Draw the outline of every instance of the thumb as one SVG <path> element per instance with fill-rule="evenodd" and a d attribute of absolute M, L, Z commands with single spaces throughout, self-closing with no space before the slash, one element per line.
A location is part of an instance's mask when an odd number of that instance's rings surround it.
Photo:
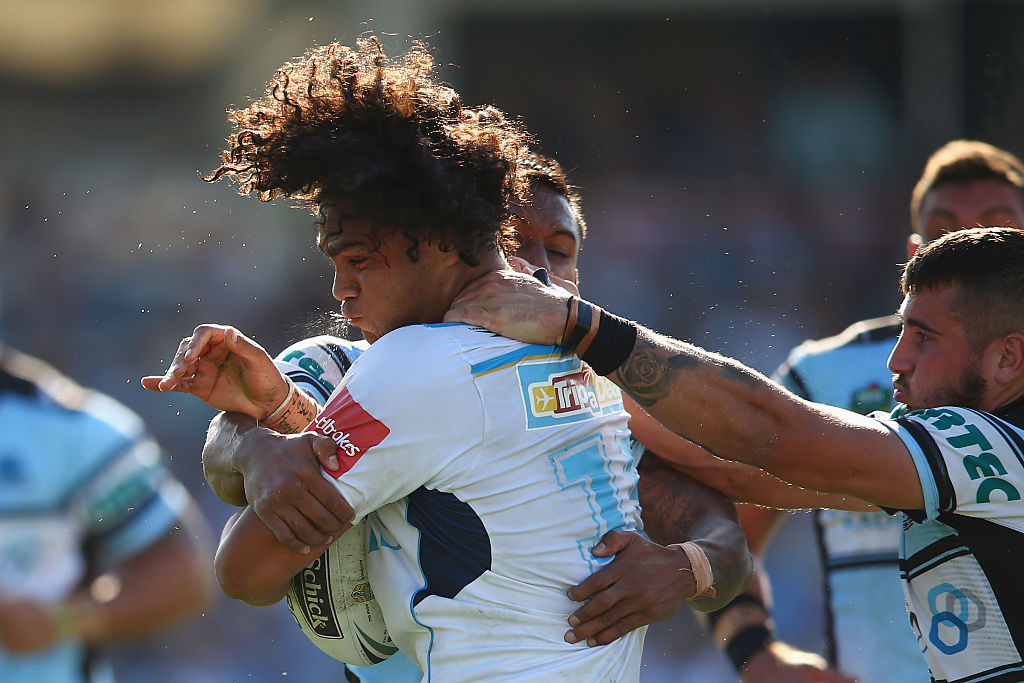
<path fill-rule="evenodd" d="M 334 442 L 330 439 L 326 437 L 317 435 L 312 439 L 312 449 L 322 467 L 329 471 L 337 471 L 340 466 L 337 455 L 337 448 Z"/>
<path fill-rule="evenodd" d="M 632 542 L 633 538 L 631 534 L 617 531 L 610 531 L 603 537 L 601 541 L 593 550 L 594 555 L 600 557 L 606 557 L 614 555 L 622 551 Z"/>
<path fill-rule="evenodd" d="M 229 327 L 225 330 L 224 337 L 225 345 L 231 352 L 242 356 L 246 358 L 252 358 L 258 356 L 269 356 L 264 348 L 260 344 L 249 338 L 236 328 Z"/>

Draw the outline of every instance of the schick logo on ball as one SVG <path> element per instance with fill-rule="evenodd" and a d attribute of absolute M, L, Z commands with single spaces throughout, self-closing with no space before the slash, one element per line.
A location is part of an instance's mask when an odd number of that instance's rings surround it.
<path fill-rule="evenodd" d="M 327 638 L 344 638 L 332 610 L 331 590 L 326 555 L 321 555 L 292 579 L 292 589 L 298 603 L 299 610 L 312 630 L 320 636 Z"/>

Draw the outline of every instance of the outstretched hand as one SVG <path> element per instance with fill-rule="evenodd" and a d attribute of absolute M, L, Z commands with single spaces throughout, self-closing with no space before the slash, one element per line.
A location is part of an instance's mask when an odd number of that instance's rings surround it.
<path fill-rule="evenodd" d="M 569 590 L 568 595 L 572 600 L 588 602 L 568 617 L 572 629 L 566 633 L 565 641 L 573 643 L 585 640 L 590 647 L 607 644 L 639 627 L 671 617 L 687 599 L 692 597 L 697 588 L 685 553 L 654 543 L 637 532 L 610 531 L 592 551 L 599 557 L 616 556 L 609 564 Z"/>
<path fill-rule="evenodd" d="M 545 285 L 529 273 L 506 269 L 490 272 L 467 285 L 455 299 L 444 318 L 446 322 L 461 322 L 485 328 L 502 335 L 528 343 L 553 345 L 563 331 L 567 315 L 569 298 L 575 293 L 575 284 L 552 276 L 553 285 Z M 525 262 L 518 262 L 513 265 L 520 270 L 529 269 Z"/>
<path fill-rule="evenodd" d="M 217 410 L 239 412 L 261 420 L 278 408 L 288 394 L 288 383 L 264 348 L 233 327 L 210 324 L 197 326 L 192 335 L 183 339 L 165 375 L 142 377 L 142 386 L 149 390 L 190 393 Z"/>

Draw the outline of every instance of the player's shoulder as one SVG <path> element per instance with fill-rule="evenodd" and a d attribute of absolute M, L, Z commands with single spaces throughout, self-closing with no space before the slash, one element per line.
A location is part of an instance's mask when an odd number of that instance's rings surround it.
<path fill-rule="evenodd" d="M 503 337 L 485 329 L 460 323 L 439 323 L 407 326 L 395 330 L 378 339 L 362 356 L 359 363 L 360 375 L 377 378 L 386 377 L 402 381 L 409 389 L 417 384 L 431 385 L 438 392 L 442 386 L 472 381 L 481 363 L 487 363 L 496 358 L 515 357 L 531 346 Z"/>

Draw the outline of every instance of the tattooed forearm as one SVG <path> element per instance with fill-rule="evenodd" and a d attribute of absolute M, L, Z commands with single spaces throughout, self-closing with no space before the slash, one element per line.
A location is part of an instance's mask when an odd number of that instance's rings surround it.
<path fill-rule="evenodd" d="M 666 464 L 653 453 L 646 453 L 640 465 L 639 494 L 646 531 L 652 540 L 664 545 L 689 540 L 699 541 L 714 570 L 716 597 L 692 601 L 693 606 L 703 611 L 718 609 L 748 586 L 752 572 L 752 564 L 743 533 L 737 522 L 733 504 L 720 494 Z"/>
<path fill-rule="evenodd" d="M 633 351 L 622 366 L 612 374 L 613 381 L 630 394 L 642 406 L 649 407 L 669 394 L 673 379 L 677 371 L 697 364 L 699 360 L 688 347 L 668 348 L 660 344 L 643 330 L 638 337 Z"/>

